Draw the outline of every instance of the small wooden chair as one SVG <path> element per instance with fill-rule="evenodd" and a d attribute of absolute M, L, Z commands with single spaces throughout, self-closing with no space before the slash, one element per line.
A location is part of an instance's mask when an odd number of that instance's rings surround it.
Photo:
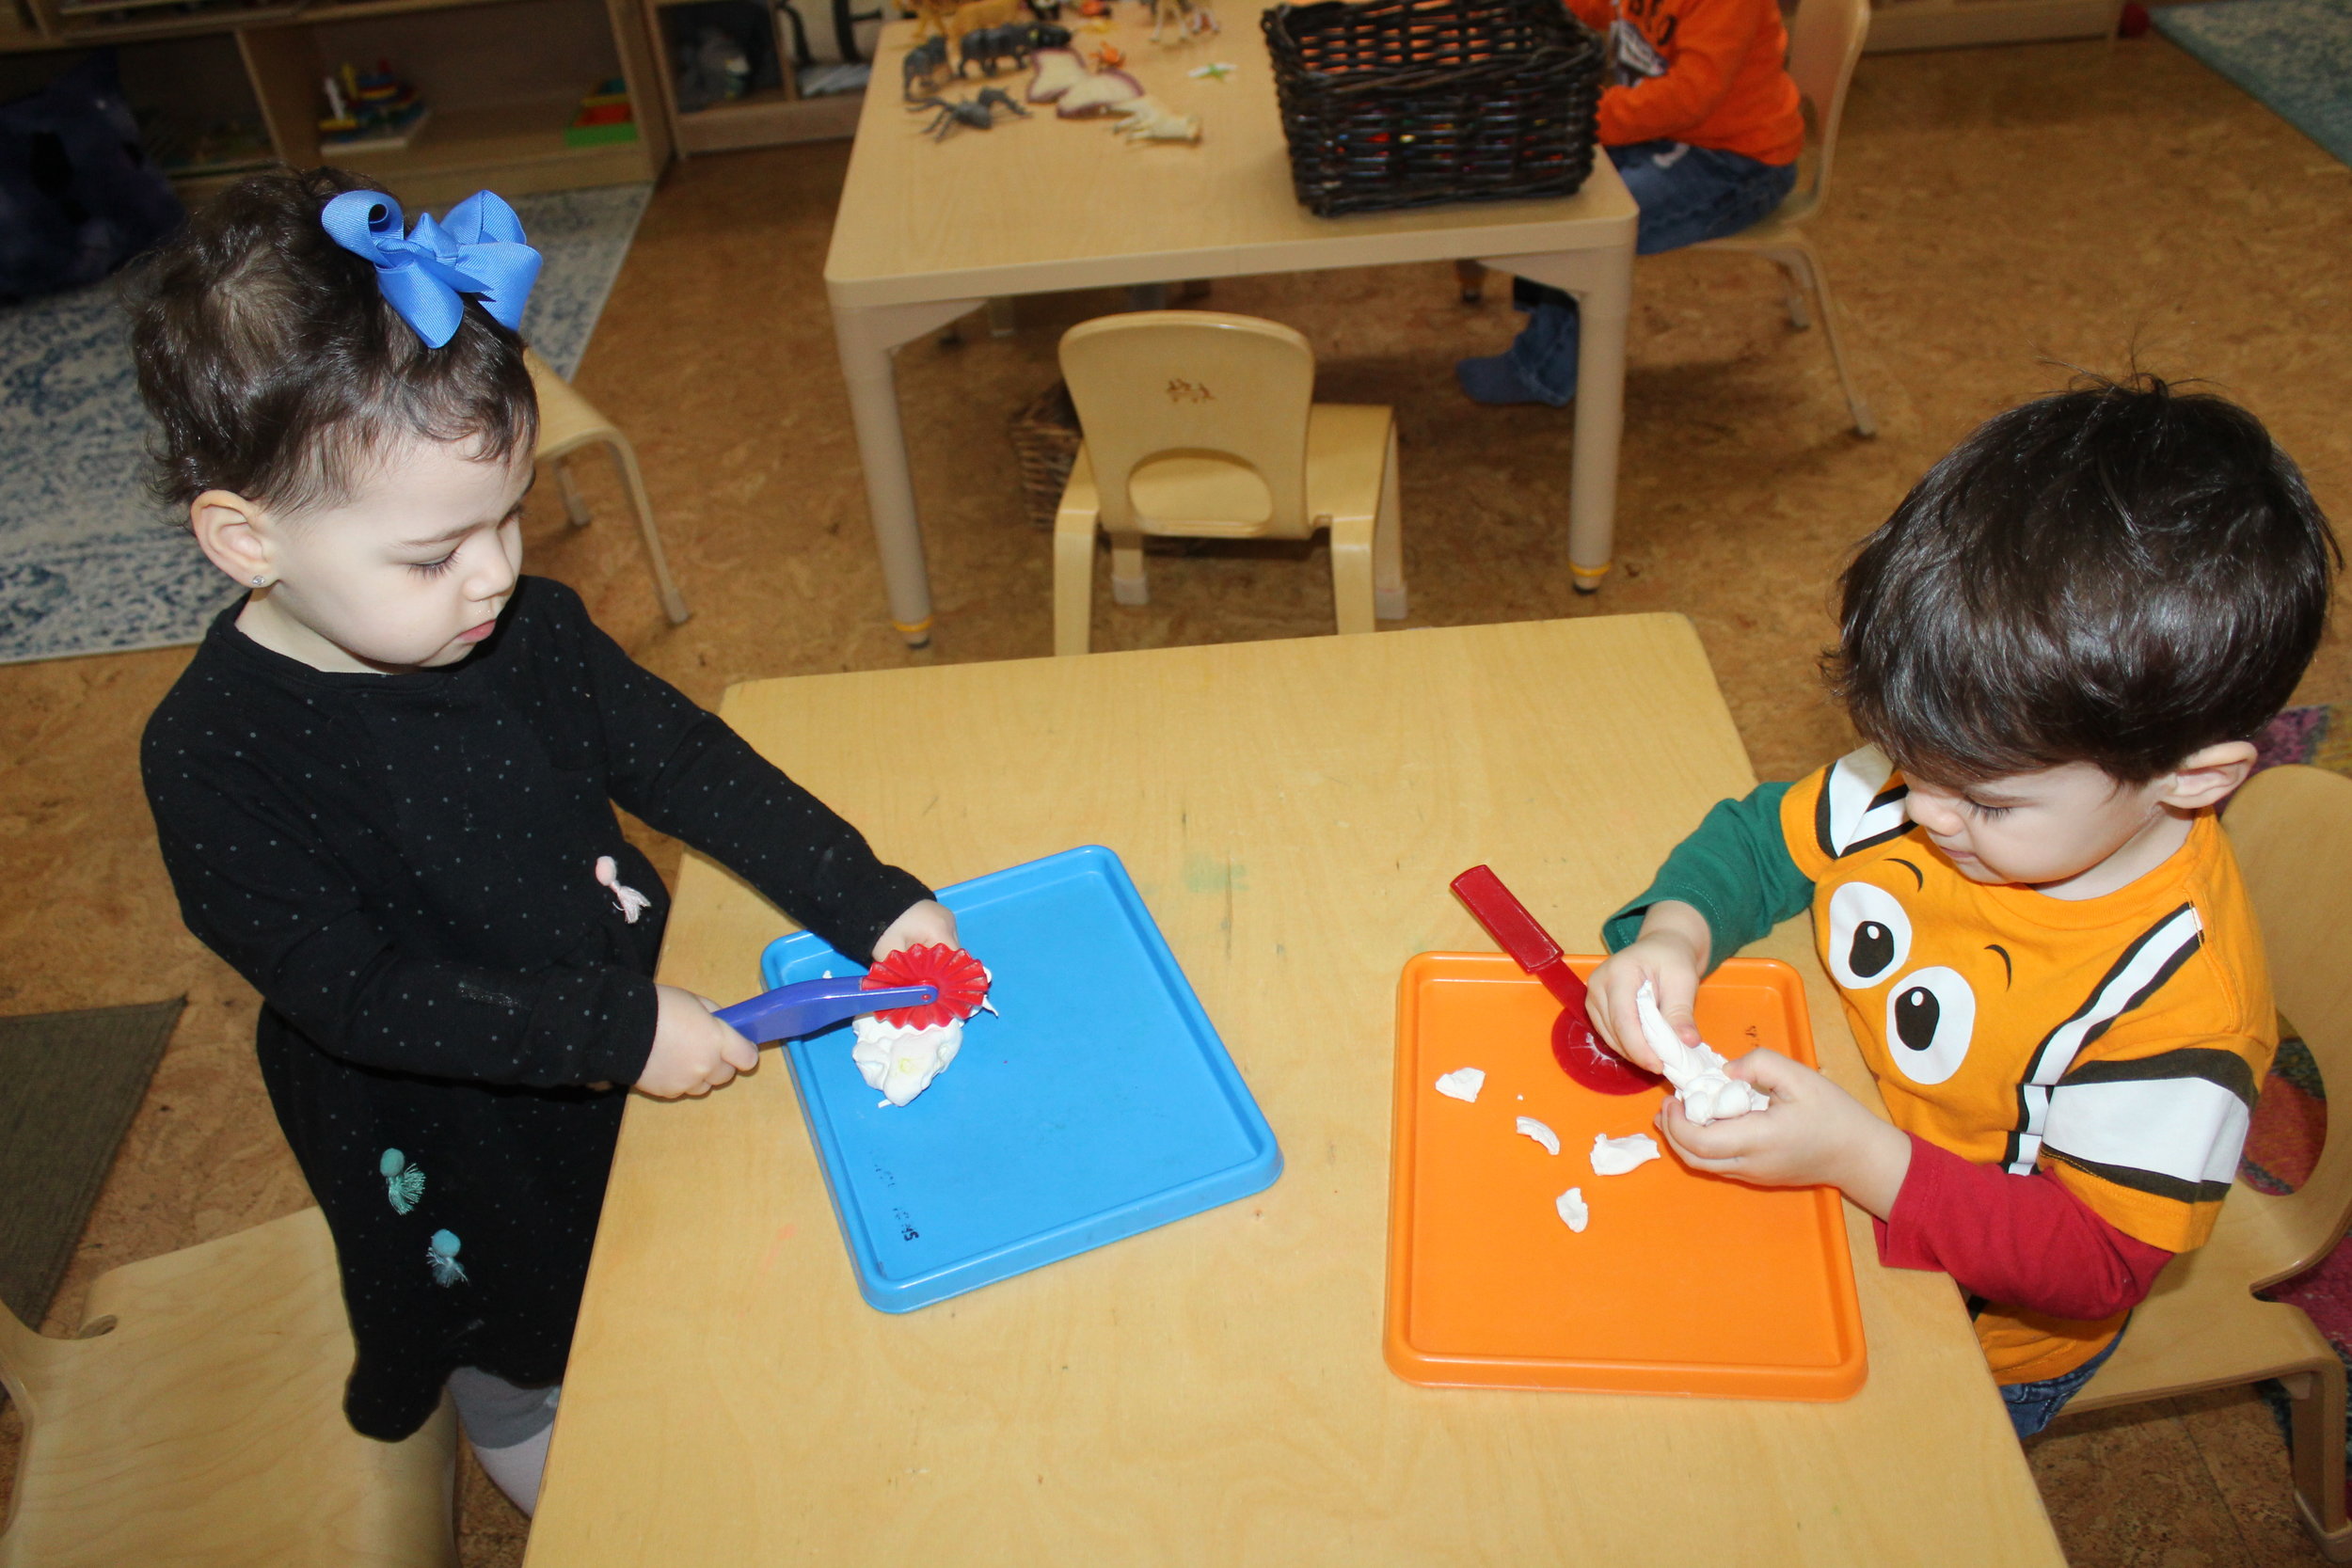
<path fill-rule="evenodd" d="M 340 1568 L 455 1568 L 453 1507 L 456 1423 L 447 1402 L 421 1432 L 395 1445 L 360 1436 L 347 1425 L 341 1403 L 353 1355 L 331 1237 L 315 1208 L 207 1243 L 113 1270 L 93 1283 L 80 1337 L 57 1340 L 34 1333 L 0 1308 L 0 1379 L 23 1414 L 24 1437 L 8 1524 L 0 1537 L 0 1568 L 164 1568 L 246 1564 L 333 1564 Z"/>
<path fill-rule="evenodd" d="M 2330 1561 L 2352 1560 L 2352 1531 L 2345 1511 L 2346 1379 L 2335 1350 L 2300 1309 L 2251 1294 L 2312 1267 L 2339 1243 L 2352 1218 L 2352 1109 L 2329 1115 L 2325 1147 L 2308 1181 L 2292 1196 L 2273 1196 L 2241 1187 L 2228 1196 L 2209 1243 L 2167 1265 L 2112 1358 L 2067 1407 L 2072 1414 L 2279 1377 L 2291 1395 L 2295 1501 L 2302 1524 Z M 2262 927 L 2276 1000 L 2315 1056 L 2334 1107 L 2352 1107 L 2352 966 L 2344 962 L 2344 933 L 2352 927 L 2352 779 L 2303 766 L 2268 768 L 2243 786 L 2225 820 Z"/>
<path fill-rule="evenodd" d="M 1801 330 L 1810 325 L 1804 293 L 1809 290 L 1819 299 L 1822 327 L 1856 433 L 1867 437 L 1876 436 L 1875 418 L 1851 378 L 1837 330 L 1836 309 L 1823 266 L 1802 228 L 1819 210 L 1824 198 L 1845 99 L 1867 38 L 1871 14 L 1870 0 L 1801 0 L 1790 24 L 1787 67 L 1811 114 L 1815 135 L 1808 168 L 1801 165 L 1800 182 L 1774 212 L 1740 233 L 1698 243 L 1692 249 L 1744 252 L 1762 256 L 1780 266 L 1787 277 L 1787 307 L 1791 326 Z"/>
<path fill-rule="evenodd" d="M 567 515 L 574 527 L 584 527 L 593 519 L 569 473 L 567 455 L 592 442 L 604 444 L 610 451 L 634 508 L 660 601 L 671 624 L 683 624 L 691 614 L 674 581 L 633 448 L 626 436 L 553 371 L 534 350 L 525 348 L 525 358 L 539 403 L 539 435 L 533 459 L 553 468 Z"/>
<path fill-rule="evenodd" d="M 1329 530 L 1337 626 L 1342 633 L 1370 633 L 1375 619 L 1406 615 L 1395 427 L 1389 406 L 1313 404 L 1314 357 L 1303 336 L 1278 323 L 1232 314 L 1174 309 L 1113 315 L 1080 324 L 1062 337 L 1059 360 L 1085 436 L 1059 506 L 1055 537 L 1055 652 L 1059 655 L 1088 652 L 1096 529 L 1111 536 L 1113 599 L 1130 606 L 1149 602 L 1141 541 L 1149 535 L 1300 539 Z"/>

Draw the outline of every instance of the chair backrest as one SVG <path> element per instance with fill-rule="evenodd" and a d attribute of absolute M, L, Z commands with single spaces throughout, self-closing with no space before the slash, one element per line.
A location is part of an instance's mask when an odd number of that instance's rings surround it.
<path fill-rule="evenodd" d="M 1138 515 L 1133 489 L 1137 471 L 1157 461 L 1244 464 L 1263 486 L 1264 517 L 1190 517 L 1157 521 L 1199 525 L 1168 531 L 1213 531 L 1302 539 L 1312 531 L 1306 502 L 1305 458 L 1314 372 L 1313 352 L 1300 333 L 1272 321 L 1217 312 L 1173 310 L 1115 314 L 1082 323 L 1064 335 L 1058 353 L 1099 492 L 1101 526 L 1108 532 L 1153 531 L 1152 518 Z"/>
<path fill-rule="evenodd" d="M 0 1535 L 0 1568 L 115 1568 L 121 1564 L 242 1562 L 333 1563 L 350 1568 L 455 1568 L 449 1490 L 456 1431 L 447 1401 L 421 1431 L 400 1444 L 361 1437 L 344 1422 L 341 1396 L 353 1355 L 331 1239 L 319 1210 L 311 1209 L 209 1243 L 119 1268 L 92 1282 L 82 1336 L 59 1340 L 31 1333 L 0 1306 L 0 1376 L 24 1418 L 24 1450 L 7 1528 Z"/>
<path fill-rule="evenodd" d="M 2234 1206 L 2255 1201 L 2265 1212 L 2259 1233 L 2258 1280 L 2276 1280 L 2303 1271 L 2332 1248 L 2352 1218 L 2352 968 L 2344 950 L 2352 932 L 2352 778 L 2299 765 L 2258 773 L 2232 800 L 2224 819 L 2261 927 L 2276 1004 L 2316 1059 L 2330 1103 L 2324 1148 L 2309 1179 L 2291 1196 L 2268 1198 L 2242 1190 L 2229 1200 Z"/>
<path fill-rule="evenodd" d="M 1802 198 L 1807 207 L 1818 204 L 1825 191 L 1846 96 L 1866 40 L 1870 17 L 1870 0 L 1800 0 L 1790 25 L 1787 67 L 1804 100 L 1811 105 L 1816 137 L 1810 180 Z"/>

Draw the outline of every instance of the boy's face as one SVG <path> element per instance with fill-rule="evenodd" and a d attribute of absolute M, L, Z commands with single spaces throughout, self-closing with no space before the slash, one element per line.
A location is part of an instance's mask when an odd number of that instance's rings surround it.
<path fill-rule="evenodd" d="M 533 470 L 528 451 L 502 464 L 476 460 L 467 444 L 411 439 L 386 454 L 346 501 L 290 518 L 262 511 L 251 530 L 265 552 L 267 589 L 255 594 L 239 619 L 241 628 L 265 646 L 323 670 L 395 673 L 455 663 L 490 634 L 514 588 L 520 566 L 519 511 Z"/>
<path fill-rule="evenodd" d="M 2043 885 L 2066 882 L 2103 864 L 2146 834 L 2174 820 L 2167 808 L 2177 792 L 2177 775 L 2166 775 L 2140 784 L 2123 784 L 2092 764 L 2075 763 L 1965 786 L 1940 786 L 1907 778 L 1906 813 L 1964 876 L 1979 882 Z"/>

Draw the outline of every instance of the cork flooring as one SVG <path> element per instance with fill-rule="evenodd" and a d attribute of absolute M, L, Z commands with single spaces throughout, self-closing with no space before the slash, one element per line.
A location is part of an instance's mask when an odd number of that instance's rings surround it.
<path fill-rule="evenodd" d="M 1874 442 L 1851 435 L 1820 334 L 1788 330 L 1772 269 L 1749 258 L 1676 255 L 1642 262 L 1631 332 L 1618 571 L 1597 599 L 1571 596 L 1562 546 L 1568 419 L 1545 409 L 1474 410 L 1453 388 L 1451 360 L 1500 347 L 1514 328 L 1502 303 L 1465 309 L 1444 267 L 1218 282 L 1213 304 L 1292 322 L 1316 344 L 1327 400 L 1392 403 L 1399 412 L 1413 625 L 1674 610 L 1697 623 L 1760 775 L 1790 778 L 1839 749 L 1844 735 L 1812 673 L 1840 558 L 1936 456 L 1986 414 L 2064 380 L 2067 365 L 2204 376 L 2255 410 L 2304 466 L 2324 506 L 2352 520 L 2352 171 L 2160 39 L 1867 57 L 1856 79 L 1830 203 L 1815 232 L 1848 316 L 1850 352 L 1884 431 Z M 694 620 L 673 630 L 661 619 L 617 495 L 592 457 L 581 464 L 599 521 L 572 534 L 548 495 L 534 499 L 527 532 L 533 568 L 570 581 L 635 656 L 705 703 L 743 677 L 1041 655 L 1049 651 L 1047 541 L 1022 519 L 1006 416 L 1049 380 L 1058 330 L 1119 304 L 1109 294 L 1023 301 L 1016 337 L 910 345 L 898 364 L 940 609 L 937 647 L 913 654 L 888 630 L 818 277 L 847 146 L 824 145 L 699 159 L 675 170 L 656 198 L 579 377 L 581 389 L 634 434 Z M 190 1005 L 125 1144 L 47 1327 L 71 1330 L 91 1277 L 109 1267 L 233 1231 L 307 1203 L 251 1063 L 252 992 L 183 932 L 157 858 L 135 768 L 139 728 L 187 657 L 169 651 L 0 669 L 0 832 L 11 875 L 0 916 L 0 1009 L 20 1013 L 187 995 Z M 2259 1404 L 2238 1394 L 2071 1420 L 2037 1447 L 2033 1464 L 2071 1560 L 2087 1568 L 2314 1562 L 2291 1521 L 2283 1449 Z M 1330 626 L 1325 554 L 1234 550 L 1153 561 L 1153 604 L 1115 610 L 1097 578 L 1098 648 L 1320 634 Z M 463 1487 L 469 1563 L 518 1562 L 521 1522 L 473 1475 Z M 2352 700 L 2352 641 L 2332 638 L 2297 700 Z M 13 1413 L 0 1416 L 0 1476 L 13 1467 Z"/>

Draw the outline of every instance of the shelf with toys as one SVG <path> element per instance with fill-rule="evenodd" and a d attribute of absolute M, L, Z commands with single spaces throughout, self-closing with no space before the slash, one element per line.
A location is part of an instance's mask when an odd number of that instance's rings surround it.
<path fill-rule="evenodd" d="M 175 0 L 182 12 L 165 28 L 135 0 L 0 0 L 0 9 L 29 4 L 31 28 L 0 32 L 0 95 L 33 89 L 99 46 L 115 48 L 127 96 L 147 129 L 153 105 L 150 148 L 192 200 L 246 169 L 279 160 L 298 166 L 335 162 L 380 178 L 410 207 L 451 201 L 486 186 L 506 195 L 654 180 L 672 152 L 660 71 L 642 0 L 354 0 L 265 12 L 222 0 Z"/>
<path fill-rule="evenodd" d="M 854 81 L 862 79 L 862 67 L 845 74 L 852 80 L 846 90 L 815 93 L 803 91 L 803 75 L 845 75 L 841 65 L 807 70 L 806 25 L 784 0 L 656 0 L 651 19 L 657 45 L 670 67 L 661 76 L 662 100 L 679 155 L 809 140 L 847 138 L 854 134 L 863 96 Z"/>

